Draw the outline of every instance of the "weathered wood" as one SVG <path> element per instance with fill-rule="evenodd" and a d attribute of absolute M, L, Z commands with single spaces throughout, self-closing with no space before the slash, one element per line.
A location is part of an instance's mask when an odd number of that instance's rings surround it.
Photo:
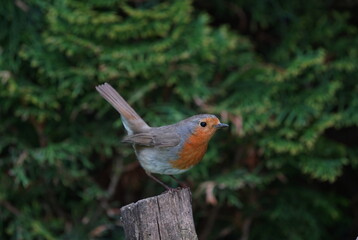
<path fill-rule="evenodd" d="M 121 219 L 127 240 L 179 240 L 191 240 L 198 239 L 196 233 L 193 218 L 191 203 L 191 193 L 189 188 L 170 190 L 158 196 L 141 200 L 137 202 L 125 206 L 121 208 Z"/>

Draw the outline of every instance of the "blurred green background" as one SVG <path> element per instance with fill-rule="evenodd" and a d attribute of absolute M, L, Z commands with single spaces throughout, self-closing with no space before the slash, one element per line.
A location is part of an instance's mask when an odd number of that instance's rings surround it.
<path fill-rule="evenodd" d="M 120 142 L 125 133 L 118 114 L 95 90 L 96 85 L 109 81 L 151 126 L 158 126 L 175 122 L 198 113 L 212 113 L 231 126 L 229 130 L 218 132 L 210 142 L 209 150 L 201 163 L 179 178 L 190 185 L 193 192 L 193 210 L 199 239 L 278 240 L 356 239 L 358 231 L 358 18 L 358 1 L 319 1 L 233 0 L 191 1 L 125 0 L 3 0 L 0 10 L 0 239 L 112 239 L 124 239 L 123 231 L 119 225 L 119 208 L 133 201 L 160 194 L 164 189 L 147 177 L 137 162 L 131 147 Z M 174 182 L 164 176 L 162 180 L 173 186 Z"/>

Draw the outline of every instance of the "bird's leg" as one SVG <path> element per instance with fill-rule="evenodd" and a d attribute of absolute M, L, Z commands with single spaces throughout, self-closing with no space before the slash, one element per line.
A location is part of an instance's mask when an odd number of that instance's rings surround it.
<path fill-rule="evenodd" d="M 188 186 L 183 182 L 179 180 L 173 175 L 168 175 L 173 179 L 183 188 L 188 188 Z"/>
<path fill-rule="evenodd" d="M 157 178 L 150 173 L 146 171 L 146 174 L 155 181 L 160 184 L 166 189 L 169 191 L 173 189 L 172 188 L 168 186 Z"/>

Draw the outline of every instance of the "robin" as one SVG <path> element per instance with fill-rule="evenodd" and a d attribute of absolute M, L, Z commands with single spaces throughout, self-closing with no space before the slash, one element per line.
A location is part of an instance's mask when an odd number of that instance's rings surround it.
<path fill-rule="evenodd" d="M 177 180 L 173 175 L 182 173 L 187 171 L 200 162 L 206 152 L 209 141 L 216 131 L 219 129 L 228 127 L 228 125 L 220 122 L 216 116 L 208 114 L 195 115 L 174 124 L 158 127 L 150 127 L 136 112 L 120 95 L 110 84 L 105 83 L 96 87 L 101 96 L 106 100 L 120 113 L 123 124 L 128 134 L 127 136 L 123 138 L 123 142 L 132 144 L 140 164 L 143 168 L 148 176 L 159 183 L 167 189 L 172 189 L 151 174 L 151 173 L 170 175 L 173 179 Z"/>

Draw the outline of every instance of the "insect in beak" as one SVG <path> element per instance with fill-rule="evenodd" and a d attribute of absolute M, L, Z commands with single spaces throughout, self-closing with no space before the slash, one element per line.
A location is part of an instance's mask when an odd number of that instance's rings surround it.
<path fill-rule="evenodd" d="M 218 129 L 229 127 L 229 125 L 228 124 L 220 123 L 216 125 L 213 126 Z"/>

